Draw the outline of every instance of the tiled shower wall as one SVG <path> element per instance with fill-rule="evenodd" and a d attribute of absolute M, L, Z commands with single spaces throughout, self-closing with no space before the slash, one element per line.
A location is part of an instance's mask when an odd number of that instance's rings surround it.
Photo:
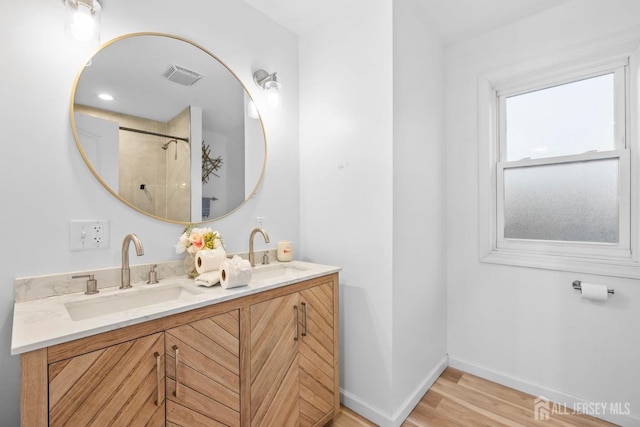
<path fill-rule="evenodd" d="M 166 151 L 160 148 L 171 139 L 120 130 L 119 135 L 119 195 L 127 201 L 142 210 L 156 216 L 181 221 L 190 221 L 190 145 L 183 141 L 169 144 Z M 188 137 L 190 133 L 189 127 L 190 116 L 188 107 L 167 123 L 76 105 L 74 111 L 117 122 L 120 126 L 183 137 Z"/>

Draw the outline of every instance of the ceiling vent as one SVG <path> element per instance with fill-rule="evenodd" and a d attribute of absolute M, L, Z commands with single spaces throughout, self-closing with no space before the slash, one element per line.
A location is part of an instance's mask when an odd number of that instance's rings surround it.
<path fill-rule="evenodd" d="M 197 82 L 203 75 L 197 72 L 180 66 L 173 63 L 163 74 L 165 78 L 173 82 L 186 86 L 190 86 Z"/>

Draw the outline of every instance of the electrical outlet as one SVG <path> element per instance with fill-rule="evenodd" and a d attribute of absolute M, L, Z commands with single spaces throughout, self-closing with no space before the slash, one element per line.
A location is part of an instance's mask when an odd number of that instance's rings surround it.
<path fill-rule="evenodd" d="M 72 220 L 70 223 L 70 250 L 77 251 L 95 249 L 109 248 L 109 220 Z"/>
<path fill-rule="evenodd" d="M 261 216 L 257 216 L 259 217 L 256 217 L 256 223 L 257 227 L 263 228 L 264 226 L 265 220 L 266 222 L 266 217 Z"/>

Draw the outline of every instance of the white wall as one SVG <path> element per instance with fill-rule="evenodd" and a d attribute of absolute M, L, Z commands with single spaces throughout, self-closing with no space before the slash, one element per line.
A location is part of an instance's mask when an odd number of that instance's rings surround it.
<path fill-rule="evenodd" d="M 421 20 L 418 0 L 396 2 L 378 0 L 342 3 L 325 27 L 309 29 L 300 33 L 301 194 L 301 224 L 302 252 L 305 259 L 332 263 L 341 267 L 341 384 L 343 403 L 382 426 L 399 425 L 446 364 L 444 166 L 444 70 L 443 49 Z"/>
<path fill-rule="evenodd" d="M 393 404 L 397 415 L 403 420 L 418 402 L 411 398 L 421 398 L 446 366 L 446 281 L 445 198 L 444 81 L 444 50 L 438 39 L 431 33 L 421 10 L 421 0 L 394 1 L 393 16 L 393 96 L 394 100 L 393 119 L 393 180 Z"/>
<path fill-rule="evenodd" d="M 300 34 L 300 133 L 301 221 L 302 255 L 304 259 L 341 266 L 341 343 L 341 384 L 345 403 L 361 412 L 370 407 L 388 414 L 393 412 L 391 389 L 392 363 L 392 250 L 393 246 L 392 47 L 392 0 L 357 0 L 343 3 L 324 26 Z"/>
<path fill-rule="evenodd" d="M 145 256 L 131 258 L 132 265 L 178 258 L 173 247 L 183 227 L 149 218 L 121 204 L 103 188 L 88 170 L 76 148 L 69 125 L 69 97 L 75 75 L 91 52 L 73 44 L 63 33 L 64 7 L 59 1 L 37 0 L 30 2 L 4 2 L 0 16 L 0 39 L 5 67 L 0 67 L 0 127 L 2 131 L 2 154 L 0 158 L 0 192 L 2 208 L 0 214 L 0 359 L 0 425 L 19 425 L 19 357 L 9 356 L 13 308 L 13 282 L 15 277 L 115 266 L 120 264 L 120 243 L 125 233 L 136 232 L 144 244 Z M 106 1 L 102 18 L 102 40 L 106 41 L 122 34 L 141 31 L 155 31 L 175 34 L 190 39 L 215 53 L 235 71 L 251 92 L 262 111 L 268 136 L 269 158 L 264 182 L 253 199 L 235 214 L 211 225 L 221 232 L 230 251 L 246 250 L 250 231 L 257 215 L 268 217 L 265 226 L 273 242 L 286 238 L 299 242 L 298 126 L 297 38 L 243 2 L 232 0 L 193 0 L 188 8 L 173 1 L 138 0 L 134 2 Z M 70 219 L 110 219 L 111 248 L 95 251 L 69 252 L 68 231 Z M 277 111 L 267 110 L 265 96 L 252 84 L 252 72 L 258 68 L 277 70 L 283 84 L 283 108 Z"/>
<path fill-rule="evenodd" d="M 447 128 L 447 214 L 448 348 L 451 364 L 529 392 L 572 404 L 574 398 L 595 402 L 630 402 L 634 418 L 611 418 L 625 425 L 640 425 L 640 341 L 637 334 L 640 321 L 640 282 L 633 280 L 485 264 L 478 262 L 478 135 L 477 80 L 481 73 L 576 45 L 598 40 L 607 35 L 637 27 L 640 14 L 640 3 L 633 0 L 575 0 L 554 9 L 449 48 L 446 52 Z M 614 287 L 616 294 L 604 305 L 582 302 L 570 284 L 577 278 Z"/>

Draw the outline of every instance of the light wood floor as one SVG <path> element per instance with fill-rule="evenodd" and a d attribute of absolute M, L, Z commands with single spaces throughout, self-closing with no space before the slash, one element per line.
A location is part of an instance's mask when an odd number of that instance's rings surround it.
<path fill-rule="evenodd" d="M 483 426 L 570 426 L 582 427 L 612 426 L 614 425 L 588 416 L 576 414 L 550 414 L 549 420 L 534 420 L 534 403 L 535 397 L 448 367 L 401 426 L 405 427 L 458 426 L 462 427 Z M 327 426 L 336 427 L 376 426 L 343 406 L 341 413 Z M 570 407 L 567 412 L 572 412 Z"/>

